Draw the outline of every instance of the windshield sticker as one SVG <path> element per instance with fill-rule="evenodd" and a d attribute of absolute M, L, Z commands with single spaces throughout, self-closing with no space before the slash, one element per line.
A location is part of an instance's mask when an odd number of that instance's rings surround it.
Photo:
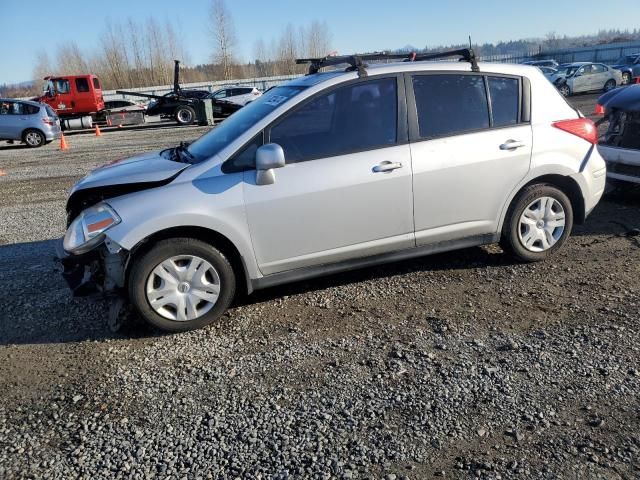
<path fill-rule="evenodd" d="M 288 99 L 288 97 L 280 95 L 275 95 L 265 102 L 266 105 L 275 106 L 277 106 L 282 103 Z"/>

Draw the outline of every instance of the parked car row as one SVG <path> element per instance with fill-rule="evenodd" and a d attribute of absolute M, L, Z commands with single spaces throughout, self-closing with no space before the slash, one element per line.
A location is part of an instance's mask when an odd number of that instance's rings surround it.
<path fill-rule="evenodd" d="M 607 92 L 619 86 L 626 85 L 640 79 L 640 53 L 627 55 L 618 60 L 615 65 L 610 66 L 600 62 L 578 62 L 559 64 L 554 60 L 541 60 L 524 62 L 524 64 L 538 67 L 543 73 L 559 90 L 565 96 L 586 92 L 599 91 Z"/>

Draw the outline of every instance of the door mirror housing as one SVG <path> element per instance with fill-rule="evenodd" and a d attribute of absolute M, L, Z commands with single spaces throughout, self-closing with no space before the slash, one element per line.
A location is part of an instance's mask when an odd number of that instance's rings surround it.
<path fill-rule="evenodd" d="M 280 145 L 273 143 L 269 143 L 259 147 L 256 152 L 256 185 L 267 185 L 275 183 L 275 173 L 272 169 L 285 167 L 285 157 L 283 149 Z"/>

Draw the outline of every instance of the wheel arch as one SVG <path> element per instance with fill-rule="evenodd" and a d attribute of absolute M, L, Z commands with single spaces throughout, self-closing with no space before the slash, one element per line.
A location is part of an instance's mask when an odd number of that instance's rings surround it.
<path fill-rule="evenodd" d="M 532 185 L 539 184 L 545 184 L 553 186 L 561 190 L 570 199 L 573 210 L 574 223 L 579 224 L 583 224 L 586 218 L 585 201 L 580 186 L 576 180 L 569 176 L 557 174 L 545 174 L 536 177 L 523 184 L 510 198 L 504 210 L 498 231 L 502 232 L 504 224 L 512 206 L 522 191 Z"/>
<path fill-rule="evenodd" d="M 26 134 L 30 131 L 35 131 L 41 134 L 44 139 L 43 145 L 46 141 L 46 136 L 45 132 L 35 127 L 29 127 L 24 129 L 21 133 L 20 137 L 24 142 L 25 140 Z"/>
<path fill-rule="evenodd" d="M 245 260 L 238 249 L 231 240 L 224 235 L 216 231 L 200 226 L 177 226 L 157 231 L 140 241 L 131 249 L 125 272 L 125 282 L 128 282 L 129 275 L 133 261 L 146 253 L 159 241 L 174 238 L 191 238 L 199 240 L 211 245 L 220 250 L 228 259 L 235 273 L 238 277 L 237 287 L 242 293 L 247 294 L 251 293 L 253 289 L 251 284 L 250 277 Z"/>

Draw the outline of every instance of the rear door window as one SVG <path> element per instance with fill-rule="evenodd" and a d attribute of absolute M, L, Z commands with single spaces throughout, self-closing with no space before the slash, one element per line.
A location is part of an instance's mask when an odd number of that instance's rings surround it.
<path fill-rule="evenodd" d="M 23 113 L 29 115 L 36 114 L 40 111 L 40 107 L 34 105 L 28 104 L 20 104 L 22 105 Z"/>
<path fill-rule="evenodd" d="M 430 75 L 418 75 L 413 77 L 413 86 L 415 97 L 419 136 L 424 139 L 460 134 L 486 129 L 490 127 L 489 105 L 483 76 L 479 75 L 445 74 L 434 74 Z"/>
<path fill-rule="evenodd" d="M 80 93 L 85 93 L 90 91 L 90 89 L 88 79 L 84 78 L 76 78 L 75 80 L 76 90 Z"/>

